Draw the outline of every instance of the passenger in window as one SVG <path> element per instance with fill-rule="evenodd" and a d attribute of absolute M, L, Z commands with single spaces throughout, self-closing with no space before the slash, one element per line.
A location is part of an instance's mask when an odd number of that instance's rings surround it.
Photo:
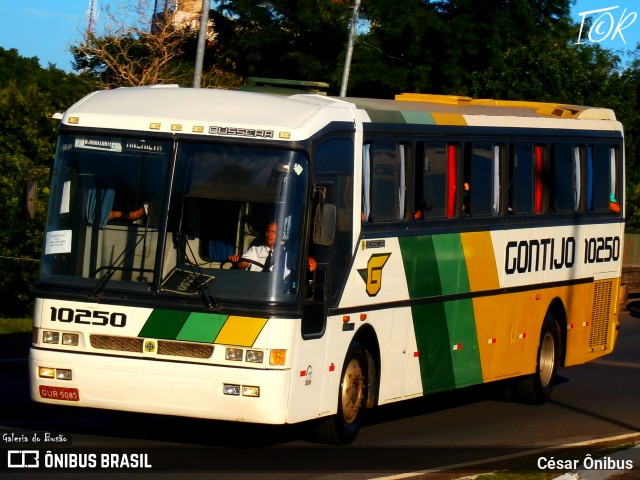
<path fill-rule="evenodd" d="M 425 217 L 424 208 L 424 200 L 421 200 L 419 204 L 417 206 L 416 210 L 414 214 L 414 219 L 417 220 L 421 220 Z"/>
<path fill-rule="evenodd" d="M 426 200 L 423 198 L 417 203 L 416 210 L 414 214 L 414 220 L 422 220 L 426 219 L 428 212 L 433 208 L 433 204 L 428 204 Z"/>
<path fill-rule="evenodd" d="M 467 217 L 471 216 L 470 205 L 470 197 L 471 199 L 470 190 L 470 185 L 468 182 L 464 182 L 464 187 L 463 185 L 464 191 L 462 208 L 463 214 L 463 216 L 467 216 Z"/>
<path fill-rule="evenodd" d="M 242 256 L 234 255 L 229 256 L 229 260 L 235 263 L 238 269 L 245 269 L 249 271 L 268 272 L 272 271 L 273 267 L 273 261 L 272 257 L 277 237 L 277 223 L 272 221 L 268 223 L 263 237 L 254 244 L 248 248 Z M 316 262 L 312 257 L 308 257 L 309 270 L 314 271 L 316 267 Z"/>
<path fill-rule="evenodd" d="M 615 213 L 619 213 L 621 210 L 620 206 L 616 199 L 614 194 L 612 192 L 610 195 L 610 199 L 609 206 L 610 210 Z"/>

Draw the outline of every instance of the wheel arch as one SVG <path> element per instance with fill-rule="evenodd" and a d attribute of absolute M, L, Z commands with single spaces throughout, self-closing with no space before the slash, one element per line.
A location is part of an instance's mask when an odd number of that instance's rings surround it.
<path fill-rule="evenodd" d="M 547 310 L 547 314 L 551 314 L 559 327 L 558 335 L 560 346 L 560 359 L 559 366 L 564 366 L 565 363 L 566 347 L 567 317 L 564 302 L 559 297 L 555 297 L 551 302 Z"/>
<path fill-rule="evenodd" d="M 380 350 L 378 337 L 374 329 L 371 325 L 363 325 L 356 333 L 353 338 L 352 342 L 357 342 L 365 348 L 367 354 L 368 376 L 368 383 L 366 408 L 371 408 L 377 404 L 379 387 L 381 362 Z"/>

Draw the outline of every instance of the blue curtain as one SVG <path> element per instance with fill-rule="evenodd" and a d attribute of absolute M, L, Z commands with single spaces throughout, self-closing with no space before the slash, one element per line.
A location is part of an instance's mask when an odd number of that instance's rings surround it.
<path fill-rule="evenodd" d="M 115 190 L 111 188 L 103 188 L 99 189 L 95 188 L 90 188 L 88 191 L 87 206 L 87 219 L 89 225 L 93 226 L 96 212 L 96 206 L 99 210 L 100 216 L 98 220 L 98 225 L 100 229 L 104 229 L 108 220 L 112 207 L 115 195 Z"/>

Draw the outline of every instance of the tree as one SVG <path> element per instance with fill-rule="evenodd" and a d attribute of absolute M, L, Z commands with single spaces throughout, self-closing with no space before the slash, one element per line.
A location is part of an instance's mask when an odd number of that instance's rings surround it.
<path fill-rule="evenodd" d="M 329 82 L 336 93 L 339 89 L 351 16 L 350 2 L 327 0 L 318 0 L 301 2 L 297 0 L 272 0 L 264 5 L 254 0 L 229 0 L 220 4 L 213 14 L 217 30 L 221 59 L 235 66 L 237 73 L 243 77 L 254 76 Z"/>
<path fill-rule="evenodd" d="M 392 98 L 395 94 L 403 92 L 422 92 L 439 93 L 444 82 L 446 62 L 439 61 L 445 51 L 450 51 L 447 39 L 450 35 L 450 28 L 446 23 L 442 15 L 440 2 L 426 2 L 419 0 L 367 0 L 362 7 L 371 27 L 358 35 L 354 51 L 349 84 L 349 94 L 356 96 Z"/>
<path fill-rule="evenodd" d="M 352 67 L 352 89 L 355 96 L 392 96 L 403 91 L 433 93 L 459 94 L 469 85 L 473 71 L 481 71 L 496 64 L 505 50 L 526 44 L 538 36 L 553 37 L 566 35 L 570 23 L 569 0 L 489 0 L 480 2 L 473 0 L 426 1 L 422 0 L 366 0 L 363 4 L 371 25 L 370 30 L 358 36 Z"/>
<path fill-rule="evenodd" d="M 54 112 L 62 111 L 88 92 L 88 84 L 74 75 L 70 75 L 51 66 L 42 70 L 36 58 L 24 58 L 19 56 L 16 50 L 5 50 L 0 47 L 0 124 L 4 133 L 0 137 L 0 203 L 3 213 L 0 217 L 0 264 L 3 274 L 0 278 L 0 291 L 4 300 L 0 305 L 0 316 L 22 316 L 30 313 L 34 296 L 33 292 L 37 278 L 49 192 L 49 174 L 55 150 L 56 124 L 51 117 Z M 36 211 L 34 221 L 26 220 L 24 205 L 26 181 L 27 177 L 38 182 Z"/>
<path fill-rule="evenodd" d="M 102 32 L 98 35 L 93 31 L 87 31 L 83 42 L 72 48 L 75 70 L 89 72 L 106 88 L 174 83 L 186 86 L 192 84 L 197 37 L 199 24 L 180 20 L 175 9 L 156 13 L 148 0 L 129 1 L 114 8 L 109 5 L 102 10 L 106 18 Z M 210 62 L 203 71 L 203 86 L 217 86 L 221 87 L 237 85 L 237 80 L 214 63 Z M 209 23 L 207 37 L 207 47 L 210 54 L 215 47 L 216 39 L 212 22 Z"/>

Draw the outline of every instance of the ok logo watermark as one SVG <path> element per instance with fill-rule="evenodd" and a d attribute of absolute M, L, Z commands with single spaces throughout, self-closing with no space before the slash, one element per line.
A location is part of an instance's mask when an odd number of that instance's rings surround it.
<path fill-rule="evenodd" d="M 581 18 L 580 29 L 576 45 L 582 44 L 583 34 L 586 19 L 593 17 L 593 22 L 588 30 L 587 36 L 589 40 L 594 43 L 599 43 L 608 40 L 614 41 L 618 36 L 626 45 L 626 40 L 624 36 L 623 31 L 631 26 L 637 18 L 637 12 L 631 12 L 627 13 L 627 9 L 622 10 L 622 13 L 618 16 L 619 11 L 613 12 L 621 7 L 619 5 L 610 7 L 587 11 L 578 13 Z"/>

